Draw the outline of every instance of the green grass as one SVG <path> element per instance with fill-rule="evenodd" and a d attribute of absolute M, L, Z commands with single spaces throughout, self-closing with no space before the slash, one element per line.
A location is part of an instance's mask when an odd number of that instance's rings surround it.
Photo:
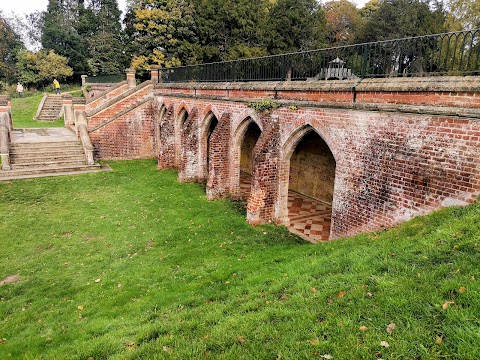
<path fill-rule="evenodd" d="M 0 340 L 1 359 L 212 359 L 319 359 L 328 354 L 336 359 L 480 359 L 480 205 L 476 204 L 465 208 L 450 208 L 412 221 L 392 230 L 321 244 L 306 244 L 282 227 L 248 225 L 237 205 L 223 200 L 207 202 L 201 184 L 177 184 L 175 171 L 156 171 L 154 161 L 112 162 L 113 172 L 7 182 L 0 183 L 0 280 L 10 275 L 19 274 L 20 282 L 0 287 Z M 397 325 L 391 334 L 386 329 L 391 322 Z M 446 301 L 454 302 L 444 309 Z M 390 347 L 380 346 L 385 340 Z"/>
<path fill-rule="evenodd" d="M 64 123 L 63 118 L 57 121 L 50 122 L 33 120 L 39 105 L 43 97 L 43 94 L 38 94 L 36 95 L 20 98 L 12 98 L 11 101 L 12 119 L 14 128 L 33 128 L 56 127 L 63 127 Z"/>

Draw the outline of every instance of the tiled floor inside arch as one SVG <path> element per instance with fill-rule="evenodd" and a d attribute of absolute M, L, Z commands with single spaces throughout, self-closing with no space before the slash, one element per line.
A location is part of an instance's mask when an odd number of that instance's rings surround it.
<path fill-rule="evenodd" d="M 330 232 L 331 216 L 332 209 L 331 205 L 298 193 L 293 191 L 289 190 L 288 199 L 288 212 L 291 223 L 287 227 L 290 231 L 310 241 L 314 242 L 325 241 L 329 239 Z M 242 198 L 247 199 L 250 194 L 251 184 L 251 176 L 245 172 L 241 172 L 240 177 L 240 191 Z"/>

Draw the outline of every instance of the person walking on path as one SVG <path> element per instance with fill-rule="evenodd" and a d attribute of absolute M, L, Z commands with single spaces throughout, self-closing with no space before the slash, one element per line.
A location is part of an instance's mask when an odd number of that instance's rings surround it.
<path fill-rule="evenodd" d="M 17 84 L 16 90 L 20 98 L 24 97 L 23 96 L 23 86 L 19 81 Z"/>
<path fill-rule="evenodd" d="M 57 79 L 55 78 L 54 77 L 53 84 L 55 91 L 56 94 L 60 94 L 60 85 Z"/>

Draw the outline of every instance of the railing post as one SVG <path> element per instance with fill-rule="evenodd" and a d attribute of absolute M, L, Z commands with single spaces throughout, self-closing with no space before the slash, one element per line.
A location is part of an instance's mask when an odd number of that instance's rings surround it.
<path fill-rule="evenodd" d="M 364 44 L 363 55 L 363 60 L 361 72 L 361 77 L 362 79 L 365 78 L 366 74 L 366 71 L 368 59 L 368 45 L 366 44 Z"/>
<path fill-rule="evenodd" d="M 160 66 L 158 65 L 150 65 L 151 75 L 151 80 L 154 87 L 157 83 L 159 83 L 159 72 Z"/>
<path fill-rule="evenodd" d="M 62 97 L 63 102 L 64 120 L 65 126 L 74 126 L 75 123 L 73 111 L 73 102 L 72 95 L 70 94 L 63 94 Z"/>
<path fill-rule="evenodd" d="M 87 77 L 89 76 L 85 75 L 81 75 L 81 84 L 82 88 L 86 85 L 87 81 Z"/>

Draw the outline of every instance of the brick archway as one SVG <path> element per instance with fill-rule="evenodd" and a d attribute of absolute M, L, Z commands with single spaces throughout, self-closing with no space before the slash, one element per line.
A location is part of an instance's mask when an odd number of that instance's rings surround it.
<path fill-rule="evenodd" d="M 336 161 L 334 152 L 318 129 L 311 125 L 311 121 L 307 121 L 292 133 L 282 147 L 279 169 L 280 173 L 279 187 L 275 217 L 277 223 L 284 224 L 292 231 L 312 241 L 328 240 L 330 236 L 332 208 L 336 170 Z M 321 162 L 326 162 L 320 166 L 315 166 L 305 169 L 295 168 L 296 174 L 292 174 L 292 158 L 296 152 L 303 151 L 309 141 L 312 150 L 312 141 L 315 147 L 313 158 L 321 156 Z M 311 182 L 313 177 L 322 184 L 322 189 L 313 190 L 316 186 L 309 183 L 298 184 L 298 179 L 303 177 Z M 293 186 L 293 178 L 297 179 L 297 184 Z M 302 172 L 302 177 L 299 176 L 298 172 Z M 296 158 L 301 158 L 297 153 Z M 322 176 L 321 180 L 316 176 Z"/>
<path fill-rule="evenodd" d="M 204 117 L 199 130 L 199 141 L 198 162 L 199 166 L 198 173 L 198 181 L 206 181 L 208 177 L 209 155 L 209 144 L 210 138 L 215 128 L 218 124 L 219 118 L 210 107 L 208 113 Z"/>
<path fill-rule="evenodd" d="M 260 130 L 261 133 L 263 130 L 262 124 L 253 115 L 249 115 L 244 118 L 239 124 L 236 129 L 233 136 L 231 170 L 230 169 L 231 176 L 230 191 L 233 197 L 241 198 L 240 189 L 240 180 L 241 158 L 241 149 L 243 141 L 247 132 L 249 128 L 252 124 L 256 125 Z"/>
<path fill-rule="evenodd" d="M 175 150 L 175 166 L 178 170 L 181 165 L 182 143 L 182 135 L 183 127 L 188 117 L 189 112 L 186 106 L 182 103 L 176 113 L 175 120 L 175 145 L 176 143 Z"/>

